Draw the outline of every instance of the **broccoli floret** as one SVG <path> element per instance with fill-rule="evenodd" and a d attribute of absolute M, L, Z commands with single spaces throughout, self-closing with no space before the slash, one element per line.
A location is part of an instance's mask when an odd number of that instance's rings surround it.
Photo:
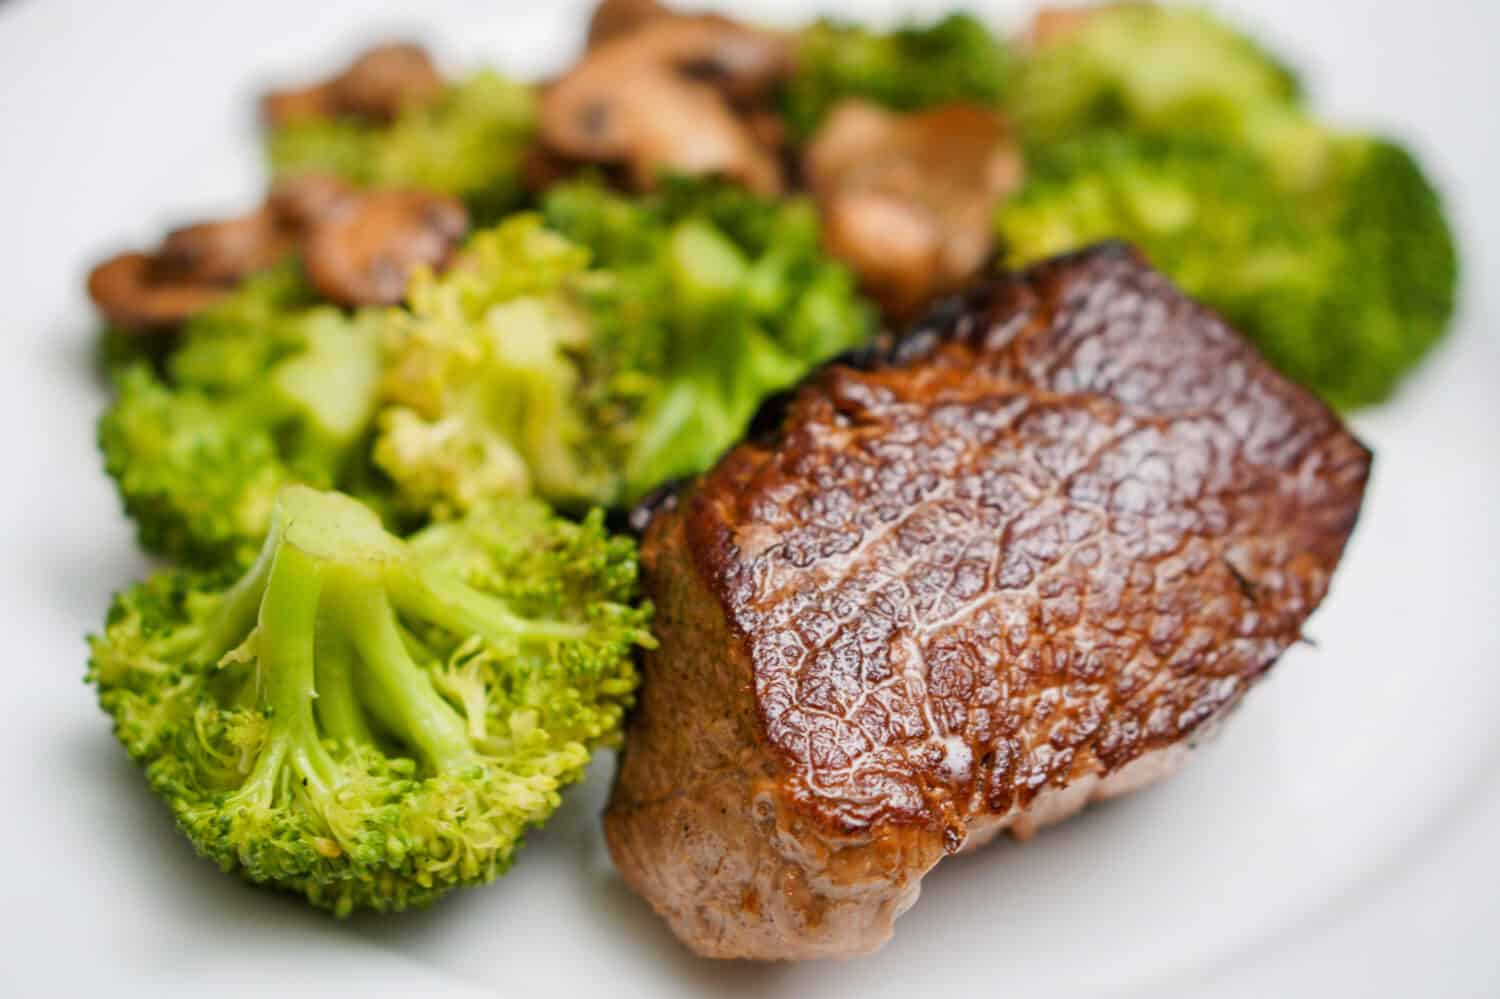
<path fill-rule="evenodd" d="M 597 513 L 580 524 L 560 520 L 535 501 L 494 506 L 402 541 L 384 531 L 375 514 L 346 496 L 290 485 L 277 498 L 267 541 L 253 565 L 239 580 L 169 569 L 116 597 L 103 634 L 92 639 L 89 675 L 121 741 L 199 852 L 248 880 L 295 892 L 341 916 L 359 908 L 390 912 L 428 903 L 455 887 L 491 881 L 508 867 L 526 829 L 544 821 L 558 805 L 560 788 L 581 778 L 593 747 L 616 744 L 636 680 L 631 650 L 649 643 L 650 605 L 636 605 L 636 549 L 628 539 L 607 536 Z"/>
<path fill-rule="evenodd" d="M 596 408 L 614 413 L 614 436 L 624 474 L 619 498 L 630 501 L 669 479 L 702 471 L 742 434 L 762 399 L 796 381 L 816 364 L 863 341 L 874 330 L 874 311 L 857 293 L 851 272 L 821 252 L 817 213 L 806 199 L 766 200 L 729 184 L 678 177 L 644 198 L 630 199 L 587 180 L 552 189 L 542 207 L 549 225 L 591 250 L 601 274 L 579 288 L 590 318 L 602 372 L 593 382 Z"/>
<path fill-rule="evenodd" d="M 1009 47 L 968 14 L 952 14 L 929 25 L 909 24 L 887 34 L 854 24 L 822 20 L 803 30 L 797 38 L 796 70 L 784 88 L 781 106 L 793 138 L 804 139 L 811 135 L 834 104 L 845 98 L 863 98 L 897 110 L 916 110 L 956 102 L 996 104 L 1005 92 L 1013 74 L 1014 60 Z"/>
<path fill-rule="evenodd" d="M 387 316 L 386 366 L 375 458 L 408 510 L 442 518 L 456 515 L 489 497 L 535 494 L 567 509 L 627 503 L 667 479 L 704 469 L 743 432 L 761 398 L 792 383 L 816 363 L 862 340 L 873 327 L 873 313 L 856 294 L 850 273 L 820 253 L 816 215 L 806 201 L 772 202 L 722 183 L 680 180 L 640 199 L 617 194 L 590 180 L 554 188 L 544 203 L 544 218 L 522 214 L 474 237 L 457 267 L 441 277 L 417 276 L 410 291 L 410 311 Z"/>
<path fill-rule="evenodd" d="M 615 481 L 597 440 L 588 431 L 589 416 L 579 390 L 584 374 L 579 357 L 590 348 L 590 333 L 584 316 L 569 298 L 568 284 L 584 272 L 588 252 L 544 228 L 539 218 L 523 214 L 471 239 L 459 268 L 440 278 L 420 273 L 410 286 L 410 311 L 389 313 L 384 330 L 388 369 L 384 379 L 375 461 L 396 484 L 401 501 L 409 508 L 441 518 L 456 515 L 491 497 L 537 495 L 570 508 L 612 500 Z"/>
<path fill-rule="evenodd" d="M 364 481 L 357 452 L 371 422 L 379 374 L 378 326 L 371 315 L 350 317 L 328 306 L 311 306 L 282 269 L 254 279 L 223 302 L 190 321 L 182 333 L 182 346 L 165 361 L 165 375 L 146 363 L 135 363 L 115 374 L 116 396 L 100 419 L 99 440 L 108 473 L 115 479 L 127 512 L 136 521 L 141 543 L 149 550 L 197 565 L 251 558 L 264 535 L 276 490 L 290 480 L 325 487 Z"/>
<path fill-rule="evenodd" d="M 1299 330 L 1290 324 L 1276 338 L 1263 337 L 1262 348 L 1276 365 L 1318 390 L 1333 404 L 1348 408 L 1377 403 L 1389 397 L 1399 382 L 1446 332 L 1456 304 L 1458 263 L 1456 247 L 1439 196 L 1411 154 L 1399 144 L 1378 136 L 1335 136 L 1330 142 L 1326 169 L 1317 181 L 1293 200 L 1295 210 L 1311 221 L 1334 247 L 1330 278 L 1318 310 L 1306 315 L 1309 325 Z M 1262 323 L 1273 330 L 1281 317 L 1269 314 Z"/>
<path fill-rule="evenodd" d="M 1011 105 L 1028 144 L 1050 144 L 1091 129 L 1125 129 L 1137 132 L 1171 132 L 1183 129 L 1239 142 L 1267 116 L 1301 104 L 1300 83 L 1286 64 L 1240 32 L 1202 10 L 1147 4 L 1106 4 L 1089 11 L 1055 37 L 1039 41 L 1024 61 L 1011 94 Z"/>
<path fill-rule="evenodd" d="M 1129 136 L 1100 131 L 1035 152 L 1024 189 L 1001 208 L 998 225 L 1008 264 L 1017 266 L 1107 237 L 1134 242 L 1186 291 L 1222 312 L 1282 371 L 1341 408 L 1378 402 L 1392 392 L 1397 380 L 1442 333 L 1452 309 L 1456 267 L 1452 242 L 1435 193 L 1405 151 L 1383 140 L 1340 139 L 1316 188 L 1289 190 L 1270 163 L 1248 151 L 1195 136 Z"/>
<path fill-rule="evenodd" d="M 297 120 L 275 129 L 269 134 L 269 157 L 278 176 L 311 170 L 334 173 L 362 186 L 410 187 L 453 195 L 464 200 L 473 218 L 481 224 L 494 221 L 521 202 L 524 193 L 520 178 L 521 160 L 534 128 L 534 97 L 530 88 L 486 70 L 448 86 L 435 102 L 408 107 L 388 126 L 335 118 Z"/>

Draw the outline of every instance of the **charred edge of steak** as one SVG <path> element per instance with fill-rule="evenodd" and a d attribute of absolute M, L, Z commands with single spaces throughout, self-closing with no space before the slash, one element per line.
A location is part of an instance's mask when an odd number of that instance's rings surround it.
<path fill-rule="evenodd" d="M 685 476 L 670 479 L 648 492 L 626 511 L 610 511 L 609 524 L 611 530 L 632 534 L 638 538 L 642 536 L 658 514 L 670 512 L 677 508 L 682 490 L 693 481 L 694 477 Z"/>
<path fill-rule="evenodd" d="M 830 367 L 845 367 L 863 371 L 913 364 L 926 358 L 945 342 L 961 339 L 988 326 L 979 320 L 1009 298 L 1010 291 L 1046 281 L 1051 273 L 1083 261 L 1117 258 L 1144 262 L 1138 251 L 1122 241 L 1105 241 L 1048 259 L 1022 271 L 1004 273 L 983 278 L 969 288 L 938 298 L 921 318 L 899 333 L 882 331 L 862 345 L 840 353 L 806 374 L 799 382 L 762 400 L 746 431 L 745 440 L 773 448 L 781 439 L 788 408 L 803 386 L 818 379 Z M 696 475 L 671 480 L 655 488 L 629 509 L 620 527 L 641 538 L 657 515 L 676 509 L 686 488 L 696 481 Z"/>

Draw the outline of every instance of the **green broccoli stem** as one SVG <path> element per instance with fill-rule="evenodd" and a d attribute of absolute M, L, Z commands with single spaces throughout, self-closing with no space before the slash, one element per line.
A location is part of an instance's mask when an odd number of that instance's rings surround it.
<path fill-rule="evenodd" d="M 285 768 L 289 765 L 313 795 L 327 796 L 338 782 L 338 767 L 323 746 L 312 706 L 317 693 L 316 678 L 315 632 L 322 581 L 317 560 L 292 544 L 277 545 L 267 578 L 256 631 L 256 645 L 262 705 L 270 719 L 270 733 L 249 778 L 236 796 L 266 808 L 273 804 L 282 785 Z"/>
<path fill-rule="evenodd" d="M 197 644 L 196 657 L 204 661 L 217 661 L 240 644 L 251 631 L 259 612 L 281 533 L 280 524 L 273 524 L 269 535 L 252 567 L 222 596 L 216 613 L 206 627 Z"/>
<path fill-rule="evenodd" d="M 351 639 L 326 612 L 319 619 L 315 646 L 317 690 L 316 713 L 324 735 L 341 744 L 375 744 L 375 737 L 360 703 L 356 688 L 357 654 Z"/>
<path fill-rule="evenodd" d="M 465 721 L 435 690 L 427 673 L 414 661 L 407 648 L 383 581 L 359 580 L 344 581 L 332 596 L 344 629 L 358 652 L 364 676 L 372 688 L 370 702 L 394 735 L 413 748 L 437 772 L 451 772 L 475 761 Z"/>
<path fill-rule="evenodd" d="M 504 601 L 474 589 L 449 573 L 430 570 L 422 566 L 411 565 L 398 574 L 392 589 L 397 605 L 407 613 L 458 634 L 478 634 L 493 644 L 503 645 L 510 641 L 576 641 L 588 636 L 587 624 L 539 618 L 525 618 L 514 613 Z"/>

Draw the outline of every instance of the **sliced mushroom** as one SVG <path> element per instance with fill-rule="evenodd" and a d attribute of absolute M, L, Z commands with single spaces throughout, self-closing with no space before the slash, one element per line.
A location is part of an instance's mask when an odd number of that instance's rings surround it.
<path fill-rule="evenodd" d="M 339 201 L 332 211 L 312 221 L 303 244 L 304 264 L 314 287 L 329 300 L 349 306 L 399 303 L 404 297 L 408 280 L 414 269 L 422 265 L 439 268 L 448 262 L 469 226 L 466 210 L 456 199 L 418 191 L 388 190 L 365 192 Z"/>
<path fill-rule="evenodd" d="M 981 269 L 992 252 L 992 216 L 999 201 L 1020 185 L 1022 162 L 1006 120 L 992 109 L 971 105 L 953 105 L 911 114 L 896 114 L 863 101 L 845 101 L 835 108 L 806 149 L 805 176 L 821 207 L 828 251 L 854 267 L 866 289 L 893 319 L 908 318 L 934 296 L 957 287 Z"/>
<path fill-rule="evenodd" d="M 222 221 L 200 223 L 174 230 L 167 235 L 150 264 L 151 275 L 156 280 L 228 285 L 236 284 L 250 274 L 272 265 L 292 248 L 291 235 L 281 228 L 271 210 L 263 208 L 247 215 Z"/>
<path fill-rule="evenodd" d="M 309 172 L 278 181 L 269 194 L 267 204 L 277 223 L 281 228 L 301 233 L 316 220 L 334 211 L 341 202 L 355 194 L 355 188 L 345 180 L 334 175 Z"/>
<path fill-rule="evenodd" d="M 790 53 L 785 38 L 710 15 L 657 17 L 592 49 L 579 64 L 549 87 L 542 99 L 539 127 L 541 141 L 552 152 L 568 159 L 625 165 L 637 186 L 650 187 L 661 169 L 727 176 L 763 193 L 776 193 L 782 186 L 780 166 L 772 152 L 760 144 L 750 126 L 736 114 L 731 102 L 762 96 L 790 70 Z"/>
<path fill-rule="evenodd" d="M 652 21 L 673 16 L 672 12 L 655 0 L 602 0 L 591 17 L 587 34 L 587 47 L 591 49 L 603 43 L 634 31 Z"/>
<path fill-rule="evenodd" d="M 154 258 L 147 254 L 132 252 L 115 256 L 95 267 L 88 278 L 88 294 L 109 322 L 123 329 L 142 331 L 170 329 L 197 312 L 219 300 L 229 292 L 229 286 L 180 280 L 161 280 L 152 274 Z"/>
<path fill-rule="evenodd" d="M 432 100 L 441 92 L 443 81 L 426 50 L 415 44 L 398 42 L 377 46 L 361 54 L 343 71 L 327 81 L 306 87 L 272 91 L 262 98 L 262 116 L 272 127 L 310 118 L 348 117 L 379 123 L 390 122 L 402 108 Z"/>
<path fill-rule="evenodd" d="M 95 267 L 88 281 L 89 294 L 106 318 L 117 327 L 143 332 L 159 331 L 175 326 L 218 299 L 249 275 L 272 265 L 295 247 L 295 232 L 283 223 L 272 208 L 266 206 L 241 217 L 192 225 L 171 231 L 153 253 L 125 252 Z"/>

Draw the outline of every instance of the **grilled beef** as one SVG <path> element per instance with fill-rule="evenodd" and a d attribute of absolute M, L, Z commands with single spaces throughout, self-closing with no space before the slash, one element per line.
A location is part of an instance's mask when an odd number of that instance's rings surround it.
<path fill-rule="evenodd" d="M 784 959 L 858 954 L 882 945 L 933 864 L 1006 828 L 1022 833 L 1165 773 L 1270 668 L 1323 597 L 1359 510 L 1371 458 L 1329 409 L 1270 369 L 1238 335 L 1121 245 L 1108 243 L 990 282 L 946 303 L 907 337 L 823 368 L 769 410 L 750 437 L 683 492 L 657 504 L 641 548 L 661 646 L 645 656 L 643 688 L 604 825 L 619 870 L 694 951 L 710 956 Z"/>

